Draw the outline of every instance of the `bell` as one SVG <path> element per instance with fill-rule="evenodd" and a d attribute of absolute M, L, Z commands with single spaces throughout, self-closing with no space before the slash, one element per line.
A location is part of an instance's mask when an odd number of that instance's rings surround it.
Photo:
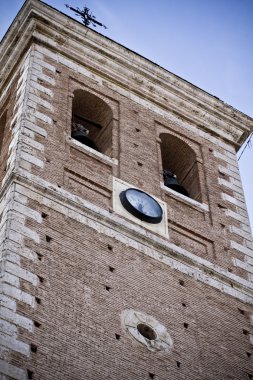
<path fill-rule="evenodd" d="M 89 147 L 98 151 L 98 149 L 95 143 L 88 137 L 89 131 L 80 124 L 73 123 L 71 137 L 83 144 Z"/>
<path fill-rule="evenodd" d="M 164 185 L 169 188 L 170 188 L 175 191 L 189 197 L 189 194 L 185 188 L 178 183 L 176 175 L 171 172 L 168 170 L 164 170 L 163 173 L 164 181 Z"/>

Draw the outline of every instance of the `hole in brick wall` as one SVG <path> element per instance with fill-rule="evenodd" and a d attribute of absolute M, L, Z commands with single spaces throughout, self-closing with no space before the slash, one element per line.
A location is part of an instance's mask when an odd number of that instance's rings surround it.
<path fill-rule="evenodd" d="M 248 378 L 251 380 L 253 379 L 253 375 L 252 374 L 248 374 Z"/>
<path fill-rule="evenodd" d="M 47 218 L 48 214 L 47 214 L 44 212 L 41 213 L 42 218 L 45 218 L 43 219 Z"/>
<path fill-rule="evenodd" d="M 58 188 L 61 188 L 61 185 L 57 184 Z"/>
<path fill-rule="evenodd" d="M 208 149 L 210 150 L 208 151 L 213 152 L 213 149 L 211 148 Z"/>
<path fill-rule="evenodd" d="M 144 165 L 140 162 L 137 162 L 138 166 L 142 167 Z"/>
<path fill-rule="evenodd" d="M 149 378 L 154 379 L 155 378 L 155 374 L 149 372 Z"/>
<path fill-rule="evenodd" d="M 41 254 L 37 252 L 37 256 L 39 261 L 42 261 L 43 255 L 41 255 Z"/>
<path fill-rule="evenodd" d="M 134 145 L 133 143 L 134 147 L 138 147 L 139 145 L 134 143 Z"/>
<path fill-rule="evenodd" d="M 120 340 L 120 335 L 115 333 L 115 336 L 116 340 Z"/>
<path fill-rule="evenodd" d="M 181 364 L 181 362 L 177 361 L 176 363 L 178 368 L 180 368 Z"/>
<path fill-rule="evenodd" d="M 222 209 L 223 210 L 227 209 L 227 207 L 221 204 L 218 204 L 218 208 Z"/>
<path fill-rule="evenodd" d="M 156 332 L 149 326 L 143 323 L 141 323 L 137 325 L 137 329 L 139 333 L 147 339 L 150 340 L 155 340 L 156 338 Z"/>
<path fill-rule="evenodd" d="M 109 270 L 110 272 L 114 272 L 115 268 L 111 266 L 109 266 Z"/>
<path fill-rule="evenodd" d="M 186 304 L 184 303 L 181 304 L 183 305 L 181 306 L 186 307 Z"/>
<path fill-rule="evenodd" d="M 37 352 L 37 346 L 35 344 L 31 344 L 30 347 L 32 352 L 35 353 Z"/>
<path fill-rule="evenodd" d="M 38 328 L 40 328 L 41 325 L 42 324 L 36 321 L 34 321 L 34 326 Z"/>
<path fill-rule="evenodd" d="M 108 250 L 111 251 L 113 250 L 113 247 L 112 246 L 108 244 Z"/>
<path fill-rule="evenodd" d="M 250 358 L 252 355 L 252 353 L 248 352 L 246 352 L 247 357 Z"/>
<path fill-rule="evenodd" d="M 47 235 L 46 236 L 46 241 L 49 242 L 52 240 L 52 237 L 51 237 Z"/>
<path fill-rule="evenodd" d="M 11 128 L 14 129 L 16 125 L 16 121 L 11 124 Z"/>
<path fill-rule="evenodd" d="M 140 129 L 138 128 L 134 129 L 137 131 L 135 132 L 140 132 Z"/>
<path fill-rule="evenodd" d="M 243 333 L 244 335 L 248 335 L 249 333 L 249 331 L 245 329 L 243 329 Z"/>
<path fill-rule="evenodd" d="M 188 323 L 184 323 L 184 327 L 187 329 L 189 325 Z"/>
<path fill-rule="evenodd" d="M 234 287 L 232 283 L 230 283 L 230 286 L 233 288 Z"/>
<path fill-rule="evenodd" d="M 33 373 L 34 375 L 33 371 L 29 370 L 27 370 L 27 378 L 29 379 L 33 379 Z"/>
<path fill-rule="evenodd" d="M 56 69 L 56 73 L 60 74 L 61 72 L 61 70 L 60 69 Z"/>
<path fill-rule="evenodd" d="M 245 311 L 242 309 L 238 308 L 239 313 L 243 315 L 245 315 Z"/>
<path fill-rule="evenodd" d="M 44 278 L 40 276 L 38 276 L 40 283 L 43 283 L 44 282 Z"/>
<path fill-rule="evenodd" d="M 179 280 L 179 284 L 182 286 L 186 285 L 185 284 L 183 280 Z"/>
<path fill-rule="evenodd" d="M 46 158 L 46 162 L 50 163 L 52 161 L 50 159 Z"/>
<path fill-rule="evenodd" d="M 111 287 L 107 286 L 105 286 L 105 289 L 108 291 L 112 290 L 111 289 Z"/>
<path fill-rule="evenodd" d="M 39 297 L 35 297 L 35 300 L 37 304 L 41 304 L 41 299 Z"/>
<path fill-rule="evenodd" d="M 230 268 L 228 268 L 228 272 L 230 272 L 230 273 L 234 271 Z"/>

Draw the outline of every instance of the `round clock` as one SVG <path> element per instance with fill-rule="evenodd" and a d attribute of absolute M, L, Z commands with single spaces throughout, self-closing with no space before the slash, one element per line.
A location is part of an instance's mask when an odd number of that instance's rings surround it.
<path fill-rule="evenodd" d="M 140 190 L 134 188 L 130 188 L 121 192 L 119 196 L 122 204 L 125 209 L 130 213 L 141 220 L 149 223 L 156 224 L 161 222 L 163 215 L 163 211 L 161 207 L 157 201 L 152 197 L 146 193 Z"/>

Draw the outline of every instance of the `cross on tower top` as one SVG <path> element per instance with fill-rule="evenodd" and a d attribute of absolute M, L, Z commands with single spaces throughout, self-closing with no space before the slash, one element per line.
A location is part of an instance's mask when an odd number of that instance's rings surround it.
<path fill-rule="evenodd" d="M 90 24 L 94 27 L 96 27 L 98 25 L 107 29 L 107 27 L 103 24 L 97 21 L 95 16 L 91 13 L 89 8 L 85 6 L 82 10 L 77 7 L 78 8 L 74 8 L 70 6 L 67 4 L 65 4 L 67 8 L 71 9 L 70 10 L 74 11 L 77 16 L 81 16 L 83 24 L 86 26 L 89 26 Z"/>

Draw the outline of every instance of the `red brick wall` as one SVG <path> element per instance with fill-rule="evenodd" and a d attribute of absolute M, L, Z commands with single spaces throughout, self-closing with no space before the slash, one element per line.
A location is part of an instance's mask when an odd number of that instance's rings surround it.
<path fill-rule="evenodd" d="M 33 379 L 49 380 L 54 379 L 90 379 L 94 380 L 111 379 L 150 379 L 149 373 L 154 374 L 156 379 L 234 379 L 247 380 L 252 370 L 252 348 L 247 334 L 250 330 L 249 309 L 246 305 L 148 257 L 63 215 L 34 202 L 31 207 L 47 214 L 41 226 L 29 221 L 28 226 L 37 231 L 41 239 L 40 246 L 27 240 L 27 246 L 37 252 L 38 260 L 33 264 L 29 264 L 29 270 L 40 276 L 40 285 L 36 288 L 23 281 L 21 289 L 35 295 L 40 302 L 33 311 L 19 302 L 18 312 L 27 316 L 36 322 L 34 332 L 30 334 L 20 329 L 21 340 L 36 345 L 38 352 L 32 352 L 30 358 L 24 359 L 23 355 L 15 354 L 11 363 L 33 371 Z M 174 342 L 173 350 L 168 353 L 152 353 L 139 343 L 133 340 L 121 326 L 120 315 L 123 310 L 130 308 L 150 314 L 166 326 Z M 116 339 L 115 334 L 120 335 L 120 340 Z M 46 241 L 46 236 L 50 237 L 51 241 Z"/>

